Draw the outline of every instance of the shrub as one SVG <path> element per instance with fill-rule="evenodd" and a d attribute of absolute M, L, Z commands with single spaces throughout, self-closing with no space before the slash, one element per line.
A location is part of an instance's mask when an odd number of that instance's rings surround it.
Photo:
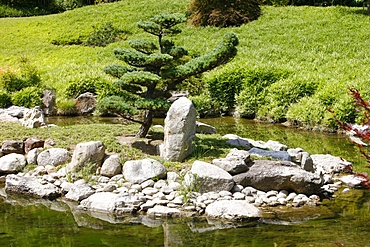
<path fill-rule="evenodd" d="M 12 105 L 11 98 L 8 93 L 4 92 L 5 91 L 0 91 L 0 108 L 6 108 Z"/>
<path fill-rule="evenodd" d="M 57 9 L 64 10 L 70 10 L 84 6 L 83 5 L 84 0 L 54 0 L 54 4 Z"/>
<path fill-rule="evenodd" d="M 127 38 L 125 35 L 126 32 L 113 26 L 112 22 L 107 22 L 99 27 L 93 26 L 94 31 L 90 34 L 85 42 L 83 42 L 84 45 L 89 46 L 95 47 L 96 46 L 104 47 L 111 43 L 113 43 Z"/>
<path fill-rule="evenodd" d="M 220 27 L 237 26 L 244 24 L 257 19 L 261 15 L 261 11 L 258 0 L 226 0 L 222 1 L 216 0 L 192 0 L 190 4 L 188 9 L 191 14 L 191 23 L 196 26 L 208 26 L 208 25 Z"/>
<path fill-rule="evenodd" d="M 27 58 L 21 58 L 21 64 L 19 70 L 16 71 L 12 70 L 7 70 L 0 74 L 0 85 L 2 89 L 8 92 L 15 92 L 19 91 L 24 88 L 29 87 L 35 87 L 40 86 L 41 82 L 41 78 L 38 70 L 34 66 L 30 64 Z"/>
<path fill-rule="evenodd" d="M 126 40 L 128 32 L 113 26 L 112 22 L 108 22 L 98 27 L 93 26 L 93 31 L 87 36 L 82 35 L 78 34 L 68 34 L 62 37 L 60 37 L 51 41 L 52 45 L 81 45 L 94 47 L 98 46 L 99 47 L 104 47 L 112 43 L 117 42 L 121 40 Z"/>
<path fill-rule="evenodd" d="M 298 102 L 291 105 L 288 110 L 286 116 L 288 120 L 299 126 L 313 126 L 322 124 L 324 120 L 324 113 L 326 108 L 324 104 L 323 104 L 321 100 L 315 97 L 308 97 L 308 96 L 300 99 Z"/>
<path fill-rule="evenodd" d="M 213 101 L 217 101 L 218 103 L 219 110 L 227 113 L 233 110 L 235 106 L 235 96 L 239 94 L 240 90 L 242 89 L 243 81 L 246 75 L 242 69 L 236 68 L 238 69 L 231 69 L 227 71 L 220 71 L 222 72 L 212 74 L 212 76 L 206 79 L 206 83 L 208 86 L 210 96 Z"/>
<path fill-rule="evenodd" d="M 209 94 L 203 93 L 202 94 L 195 96 L 190 96 L 189 98 L 193 103 L 197 111 L 197 114 L 201 117 L 207 117 L 220 116 L 221 114 L 219 103 L 211 98 Z"/>
<path fill-rule="evenodd" d="M 355 123 L 358 117 L 358 113 L 356 110 L 356 106 L 351 97 L 347 94 L 346 94 L 340 98 L 329 108 L 327 106 L 327 109 L 334 111 L 334 114 L 331 113 L 327 111 L 325 113 L 325 123 L 330 127 L 336 128 L 337 127 L 337 123 L 335 122 L 339 121 L 351 123 Z"/>
<path fill-rule="evenodd" d="M 250 70 L 244 72 L 243 86 L 243 90 L 236 96 L 237 110 L 239 114 L 243 117 L 250 118 L 254 118 L 260 106 L 265 103 L 265 99 L 267 92 L 268 87 L 273 84 L 277 81 L 287 76 L 288 72 L 281 70 L 276 70 L 266 69 L 260 68 L 262 69 Z"/>
<path fill-rule="evenodd" d="M 41 106 L 42 104 L 42 97 L 43 89 L 42 89 L 38 87 L 28 87 L 14 93 L 12 97 L 12 102 L 14 105 L 27 107 L 28 108 L 32 108 L 36 106 Z"/>
<path fill-rule="evenodd" d="M 315 83 L 312 83 L 301 80 L 295 81 L 292 79 L 287 79 L 285 80 L 281 80 L 271 85 L 267 90 L 266 96 L 263 103 L 260 107 L 257 114 L 259 118 L 266 119 L 275 122 L 284 121 L 286 118 L 286 114 L 290 105 L 298 101 L 302 97 L 311 95 L 315 92 L 316 88 Z"/>
<path fill-rule="evenodd" d="M 106 85 L 108 82 L 103 79 L 99 77 L 90 77 L 85 78 L 78 78 L 72 81 L 70 81 L 65 90 L 65 96 L 75 98 L 84 93 L 89 92 L 95 94 L 97 94 L 106 87 Z"/>

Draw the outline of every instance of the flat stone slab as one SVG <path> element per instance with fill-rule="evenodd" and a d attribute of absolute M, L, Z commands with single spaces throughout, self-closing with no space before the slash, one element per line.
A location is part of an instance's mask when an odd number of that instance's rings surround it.
<path fill-rule="evenodd" d="M 234 219 L 234 220 L 238 219 L 261 218 L 261 213 L 259 209 L 253 205 L 244 200 L 220 200 L 212 203 L 207 206 L 205 212 L 207 216 L 215 218 Z"/>
<path fill-rule="evenodd" d="M 34 177 L 25 177 L 17 175 L 8 175 L 6 178 L 6 186 L 5 188 L 7 193 L 14 193 L 21 194 L 38 198 L 50 199 L 51 200 L 55 199 L 61 196 L 60 189 L 54 185 L 50 183 L 42 183 L 38 178 Z"/>
<path fill-rule="evenodd" d="M 180 216 L 180 210 L 176 208 L 172 208 L 164 206 L 158 205 L 157 205 L 152 208 L 149 208 L 147 212 L 147 215 L 153 217 L 173 217 Z"/>

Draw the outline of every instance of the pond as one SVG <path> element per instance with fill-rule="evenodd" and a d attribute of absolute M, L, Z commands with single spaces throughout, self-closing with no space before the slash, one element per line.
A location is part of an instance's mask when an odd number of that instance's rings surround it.
<path fill-rule="evenodd" d="M 370 235 L 368 231 L 370 224 L 370 191 L 362 190 L 352 190 L 346 193 L 341 193 L 335 198 L 331 200 L 324 200 L 321 206 L 315 207 L 287 208 L 274 208 L 267 219 L 255 222 L 240 222 L 236 223 L 211 221 L 204 218 L 197 218 L 170 220 L 153 219 L 138 215 L 133 217 L 115 218 L 108 215 L 93 214 L 77 210 L 75 203 L 59 201 L 54 202 L 22 198 L 0 197 L 0 246 L 180 246 L 251 246 L 255 247 L 310 246 L 344 246 L 359 247 L 370 246 Z M 328 153 L 345 158 L 355 163 L 360 159 L 357 151 L 344 135 L 318 133 L 288 128 L 278 125 L 268 125 L 242 119 L 237 120 L 228 118 L 204 119 L 201 121 L 216 126 L 220 134 L 232 133 L 245 137 L 257 140 L 275 140 L 292 147 L 300 147 L 312 154 L 317 153 Z M 79 122 L 84 124 L 99 121 L 117 122 L 117 119 L 80 118 Z M 75 119 L 67 124 L 76 124 Z M 2 187 L 0 194 L 5 194 Z M 156 120 L 157 124 L 162 121 Z"/>

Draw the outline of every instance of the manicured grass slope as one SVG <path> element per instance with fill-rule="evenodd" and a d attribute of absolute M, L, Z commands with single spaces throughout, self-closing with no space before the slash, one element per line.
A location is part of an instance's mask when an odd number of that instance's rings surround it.
<path fill-rule="evenodd" d="M 289 72 L 289 76 L 283 80 L 293 85 L 296 81 L 305 81 L 315 85 L 315 92 L 308 96 L 315 99 L 299 108 L 299 103 L 293 106 L 283 106 L 291 117 L 304 122 L 306 115 L 320 111 L 316 124 L 322 124 L 325 108 L 339 110 L 352 102 L 347 94 L 347 87 L 358 87 L 365 96 L 370 96 L 368 67 L 370 63 L 368 48 L 370 44 L 369 33 L 370 25 L 369 16 L 364 16 L 361 8 L 333 7 L 324 8 L 314 7 L 262 7 L 263 15 L 256 21 L 240 27 L 222 29 L 210 27 L 202 28 L 195 28 L 190 25 L 182 25 L 183 33 L 173 38 L 177 44 L 182 45 L 191 51 L 191 55 L 201 55 L 217 46 L 223 34 L 230 31 L 237 33 L 240 39 L 239 52 L 234 60 L 219 70 L 220 72 L 236 68 L 280 70 Z M 128 46 L 126 41 L 112 44 L 104 48 L 76 46 L 56 46 L 51 44 L 52 40 L 69 39 L 76 38 L 80 35 L 85 36 L 91 32 L 93 25 L 97 26 L 108 21 L 130 32 L 129 40 L 141 37 L 149 37 L 136 27 L 136 22 L 145 19 L 161 12 L 185 12 L 189 1 L 147 0 L 128 1 L 124 0 L 116 3 L 90 6 L 56 15 L 22 18 L 10 18 L 0 19 L 0 66 L 15 68 L 21 55 L 27 56 L 43 73 L 43 79 L 46 84 L 54 87 L 61 91 L 71 79 L 89 76 L 97 76 L 106 77 L 102 70 L 108 64 L 117 63 L 111 51 L 118 46 Z M 282 91 L 287 84 L 281 83 Z M 298 97 L 290 103 L 299 101 Z"/>

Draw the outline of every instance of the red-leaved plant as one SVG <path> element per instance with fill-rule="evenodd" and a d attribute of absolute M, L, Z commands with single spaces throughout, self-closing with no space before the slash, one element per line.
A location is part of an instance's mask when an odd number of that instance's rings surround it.
<path fill-rule="evenodd" d="M 364 114 L 364 120 L 362 121 L 362 125 L 352 124 L 336 120 L 340 127 L 348 133 L 352 142 L 358 146 L 359 151 L 364 157 L 367 161 L 367 168 L 370 168 L 370 154 L 366 153 L 366 148 L 370 142 L 370 102 L 363 99 L 357 89 L 350 88 L 349 90 L 351 95 L 353 98 L 358 110 Z M 353 171 L 352 167 L 348 166 L 346 168 L 350 173 L 354 175 L 362 178 L 361 185 L 365 188 L 370 189 L 370 180 L 369 176 L 365 173 L 360 173 Z"/>

